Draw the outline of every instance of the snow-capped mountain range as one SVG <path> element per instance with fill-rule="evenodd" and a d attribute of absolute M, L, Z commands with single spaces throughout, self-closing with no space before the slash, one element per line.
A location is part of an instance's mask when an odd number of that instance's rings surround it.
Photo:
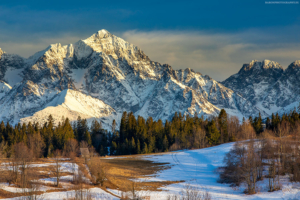
<path fill-rule="evenodd" d="M 114 118 L 119 123 L 123 111 L 133 112 L 136 116 L 140 115 L 146 118 L 150 116 L 155 120 L 170 120 L 175 112 L 193 115 L 204 116 L 217 115 L 222 107 L 231 115 L 235 115 L 239 118 L 253 116 L 257 116 L 259 112 L 265 117 L 274 112 L 299 101 L 299 77 L 300 61 L 295 61 L 285 70 L 276 62 L 266 60 L 262 62 L 255 61 L 243 66 L 239 72 L 220 83 L 207 76 L 188 68 L 184 70 L 174 70 L 171 66 L 152 61 L 142 50 L 105 30 L 101 30 L 86 39 L 68 45 L 54 44 L 26 59 L 16 55 L 8 54 L 0 49 L 0 120 L 7 121 L 11 123 L 34 121 L 45 122 L 49 114 L 52 114 L 57 123 L 63 116 L 75 121 L 80 116 L 90 121 L 94 119 L 101 120 L 105 128 L 109 128 Z"/>
<path fill-rule="evenodd" d="M 238 73 L 231 76 L 229 78 L 222 82 L 223 85 L 231 89 L 240 94 L 248 100 L 255 106 L 267 113 L 269 116 L 273 113 L 287 113 L 299 106 L 300 96 L 300 60 L 295 61 L 289 65 L 287 69 L 284 70 L 280 64 L 276 62 L 268 60 L 265 60 L 261 62 L 254 60 L 248 64 L 244 64 L 240 71 Z"/>

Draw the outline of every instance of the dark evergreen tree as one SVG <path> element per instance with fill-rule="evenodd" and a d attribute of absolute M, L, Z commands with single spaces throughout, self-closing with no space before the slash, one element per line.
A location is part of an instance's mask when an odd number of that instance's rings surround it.
<path fill-rule="evenodd" d="M 210 120 L 212 121 L 208 122 L 207 127 L 207 136 L 206 136 L 208 141 L 210 145 L 214 145 L 218 144 L 220 136 L 220 134 L 217 128 L 216 124 L 214 120 Z"/>
<path fill-rule="evenodd" d="M 221 136 L 220 137 L 220 141 L 221 143 L 228 142 L 229 140 L 228 130 L 227 115 L 226 111 L 223 109 L 221 109 L 221 110 L 218 117 L 219 127 Z"/>

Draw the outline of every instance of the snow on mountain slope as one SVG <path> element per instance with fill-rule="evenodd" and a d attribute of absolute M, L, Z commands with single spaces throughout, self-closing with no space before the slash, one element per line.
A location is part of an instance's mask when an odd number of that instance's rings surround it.
<path fill-rule="evenodd" d="M 19 83 L 14 86 L 9 92 L 0 99 L 0 108 L 2 112 L 0 114 L 0 119 L 6 122 L 8 121 L 13 124 L 15 124 L 19 122 L 21 118 L 29 116 L 40 110 L 53 98 L 58 94 L 54 91 L 49 91 L 45 92 L 46 90 L 45 88 L 34 83 L 30 81 L 23 83 Z"/>
<path fill-rule="evenodd" d="M 285 70 L 277 63 L 273 61 L 264 60 L 263 62 L 253 61 L 249 64 L 245 64 L 239 72 L 222 82 L 225 86 L 239 93 L 248 100 L 254 105 L 260 109 L 264 111 L 269 115 L 277 112 L 287 106 L 291 104 L 300 100 L 300 61 L 296 61 L 289 65 L 289 67 Z"/>
<path fill-rule="evenodd" d="M 0 93 L 6 92 L 5 93 L 10 91 L 12 88 L 10 85 L 3 81 L 0 81 Z"/>
<path fill-rule="evenodd" d="M 259 61 L 253 60 L 248 64 L 244 64 L 238 73 L 231 76 L 229 78 L 222 82 L 223 85 L 239 93 L 244 97 L 251 101 L 252 103 L 256 104 L 260 99 L 263 94 L 268 87 L 273 84 L 280 78 L 284 71 L 282 67 L 277 63 L 273 61 L 265 60 L 261 62 Z"/>
<path fill-rule="evenodd" d="M 287 106 L 284 107 L 277 111 L 277 112 L 279 115 L 288 114 L 293 111 L 296 110 L 298 112 L 299 112 L 298 107 L 299 109 L 300 101 L 296 101 L 292 103 Z"/>
<path fill-rule="evenodd" d="M 61 104 L 50 104 L 57 100 L 59 93 L 62 99 L 63 90 L 70 89 L 94 98 L 86 100 L 93 102 L 95 98 L 100 100 L 114 110 L 116 114 L 105 117 L 108 124 L 112 122 L 111 116 L 115 116 L 118 121 L 123 111 L 132 112 L 136 115 L 140 115 L 146 118 L 150 116 L 154 119 L 170 120 L 176 111 L 192 115 L 196 114 L 206 116 L 217 115 L 222 108 L 226 109 L 231 115 L 237 115 L 239 118 L 258 115 L 260 111 L 263 117 L 268 115 L 263 110 L 254 105 L 243 96 L 228 88 L 207 76 L 197 73 L 190 69 L 182 70 L 173 70 L 171 66 L 151 61 L 142 50 L 105 30 L 101 30 L 86 39 L 68 45 L 54 44 L 26 59 L 1 53 L 0 62 L 0 80 L 10 79 L 14 86 L 0 101 L 0 108 L 5 110 L 0 116 L 0 120 L 16 123 L 21 119 L 33 116 L 39 112 L 34 119 L 39 120 L 37 116 L 43 116 L 43 112 L 47 113 L 64 108 L 65 112 L 72 117 L 74 113 L 80 113 L 86 117 L 101 117 L 91 109 L 86 109 L 87 102 L 79 106 L 71 106 L 66 98 Z M 269 70 L 275 68 L 280 72 L 280 65 L 271 61 L 264 61 L 264 64 L 254 63 L 252 69 L 248 66 L 244 70 Z M 17 81 L 18 83 L 13 82 L 11 74 L 20 74 L 22 79 Z M 10 73 L 9 69 L 19 70 Z M 46 109 L 51 106 L 55 108 Z"/>
<path fill-rule="evenodd" d="M 14 69 L 10 68 L 12 69 L 7 69 L 6 74 L 5 72 L 4 80 L 7 80 L 9 84 L 13 86 L 18 83 L 22 81 L 21 71 L 22 73 L 23 69 Z"/>
<path fill-rule="evenodd" d="M 31 116 L 26 117 L 21 119 L 21 122 L 29 123 L 27 122 L 31 121 L 38 121 L 42 123 L 46 122 L 50 114 L 53 116 L 55 124 L 62 120 L 62 116 L 67 119 L 67 117 L 72 121 L 77 120 L 78 116 L 84 119 L 88 119 L 90 122 L 95 119 L 102 121 L 103 125 L 107 128 L 111 125 L 111 121 L 119 117 L 114 110 L 114 109 L 107 105 L 102 101 L 73 90 L 68 89 L 64 90 L 55 96 L 49 103 L 45 104 L 43 109 L 35 113 Z"/>
<path fill-rule="evenodd" d="M 11 86 L 3 81 L 0 80 L 0 100 L 4 95 L 5 97 L 6 93 L 7 93 L 13 88 Z"/>
<path fill-rule="evenodd" d="M 282 108 L 294 102 L 299 101 L 300 101 L 300 60 L 297 60 L 290 64 L 288 67 L 274 85 L 271 85 L 270 89 L 265 93 L 263 99 L 263 103 L 266 107 L 271 104 L 271 105 L 275 105 Z"/>
<path fill-rule="evenodd" d="M 17 55 L 12 54 L 8 54 L 0 49 L 0 80 L 4 81 L 10 85 L 13 86 L 22 80 L 22 72 L 24 68 L 25 64 L 25 59 Z"/>

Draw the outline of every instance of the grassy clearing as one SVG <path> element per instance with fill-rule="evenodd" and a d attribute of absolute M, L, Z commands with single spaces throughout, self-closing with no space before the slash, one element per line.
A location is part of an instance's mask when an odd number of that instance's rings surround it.
<path fill-rule="evenodd" d="M 104 187 L 121 190 L 122 191 L 143 190 L 159 191 L 161 187 L 171 184 L 178 183 L 173 181 L 139 181 L 133 180 L 135 179 L 148 177 L 153 176 L 158 172 L 169 168 L 169 166 L 165 166 L 169 163 L 155 163 L 151 161 L 142 159 L 140 156 L 119 156 L 112 159 L 100 158 L 102 165 L 106 172 L 106 176 L 107 180 L 104 184 Z M 99 159 L 98 157 L 93 159 Z"/>
<path fill-rule="evenodd" d="M 45 192 L 52 192 L 65 191 L 72 190 L 75 186 L 70 181 L 62 180 L 60 181 L 60 185 L 56 188 L 55 183 L 43 182 L 41 181 L 37 182 L 33 182 L 33 181 L 50 178 L 53 178 L 54 176 L 53 172 L 55 171 L 55 167 L 52 159 L 40 159 L 29 163 L 29 166 L 32 165 L 40 164 L 42 166 L 38 166 L 28 167 L 27 172 L 27 177 L 29 182 L 34 183 L 37 187 L 41 187 L 45 186 L 49 188 L 50 189 Z M 11 198 L 34 194 L 37 195 L 45 193 L 41 191 L 25 192 L 20 192 L 16 193 L 4 190 L 0 185 L 0 199 L 7 198 Z M 7 183 L 8 178 L 13 175 L 11 171 L 6 169 L 5 166 L 7 164 L 9 164 L 10 159 L 1 159 L 0 163 L 5 164 L 5 165 L 2 165 L 2 169 L 0 171 L 0 183 Z M 15 188 L 21 188 L 18 184 L 19 178 L 20 180 L 20 175 L 18 175 L 18 179 L 17 182 L 13 182 L 12 181 L 11 186 Z M 61 176 L 73 175 L 73 173 L 67 172 L 61 172 L 60 175 Z M 69 161 L 61 161 L 60 163 L 71 162 Z M 27 188 L 30 188 L 30 185 L 28 185 Z M 63 187 L 67 185 L 69 187 Z"/>
<path fill-rule="evenodd" d="M 179 182 L 165 181 L 136 181 L 136 179 L 154 176 L 158 172 L 169 168 L 168 163 L 155 163 L 151 161 L 142 159 L 138 154 L 133 156 L 103 157 L 93 157 L 87 162 L 92 162 L 97 161 L 101 166 L 105 174 L 105 180 L 102 185 L 84 184 L 84 188 L 98 187 L 110 193 L 107 189 L 116 189 L 125 192 L 136 190 L 144 190 L 159 191 L 161 187 L 162 187 Z M 32 171 L 34 174 L 30 180 L 37 180 L 50 178 L 54 177 L 53 171 L 55 171 L 54 161 L 51 159 L 40 159 L 30 163 L 31 164 L 41 164 L 41 166 L 36 166 L 30 167 L 30 175 Z M 50 188 L 45 192 L 53 192 L 74 190 L 78 185 L 73 181 L 67 181 L 61 180 L 60 185 L 56 188 L 55 183 L 43 182 L 39 182 L 39 186 L 47 186 Z M 82 175 L 93 182 L 89 169 L 86 166 L 86 160 L 82 158 L 77 158 L 74 160 L 82 174 Z M 15 193 L 4 190 L 0 188 L 0 199 L 18 197 L 26 195 L 30 193 Z M 6 182 L 6 177 L 10 175 L 9 170 L 1 170 L 0 182 Z M 61 176 L 73 175 L 71 172 L 61 172 Z M 33 194 L 41 194 L 44 192 L 36 191 Z M 61 163 L 67 163 L 72 161 L 61 161 Z M 19 187 L 16 183 L 12 186 L 19 188 Z M 10 162 L 6 158 L 6 162 Z"/>

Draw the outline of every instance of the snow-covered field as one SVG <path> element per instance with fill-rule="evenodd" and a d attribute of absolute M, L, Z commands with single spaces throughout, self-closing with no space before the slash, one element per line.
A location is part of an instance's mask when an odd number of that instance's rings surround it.
<path fill-rule="evenodd" d="M 70 199 L 74 199 L 74 198 L 76 194 L 76 191 L 72 190 L 68 191 L 56 192 L 52 192 L 46 193 L 37 196 L 37 199 L 50 200 Z M 92 199 L 103 200 L 117 200 L 120 199 L 110 194 L 99 188 L 91 188 L 88 193 L 88 194 Z M 24 199 L 21 197 L 17 197 L 13 198 L 9 198 L 9 200 L 19 200 Z M 86 193 L 83 195 L 86 196 Z"/>
<path fill-rule="evenodd" d="M 140 156 L 142 159 L 149 160 L 160 163 L 168 163 L 170 168 L 160 171 L 156 174 L 136 180 L 136 182 L 149 181 L 183 181 L 160 188 L 163 191 L 141 191 L 137 193 L 141 196 L 148 196 L 152 200 L 167 199 L 171 195 L 180 195 L 187 185 L 197 188 L 202 191 L 208 191 L 213 199 L 234 199 L 238 200 L 243 199 L 251 199 L 255 200 L 260 199 L 284 199 L 289 200 L 296 199 L 300 199 L 300 183 L 291 183 L 288 181 L 288 177 L 280 177 L 280 181 L 282 186 L 282 190 L 274 192 L 267 192 L 267 179 L 260 181 L 257 185 L 259 192 L 254 195 L 248 195 L 244 194 L 245 186 L 243 186 L 233 188 L 226 184 L 221 184 L 217 182 L 218 178 L 218 174 L 215 172 L 217 168 L 223 165 L 223 159 L 225 154 L 233 147 L 234 143 L 229 143 L 221 145 L 203 149 L 172 152 L 159 154 L 145 155 Z M 42 195 L 42 199 L 65 199 L 70 197 L 74 197 L 76 191 L 72 190 L 64 191 L 45 193 Z M 119 199 L 99 188 L 91 188 L 89 194 L 95 199 Z M 7 191 L 16 193 L 21 192 L 22 189 L 15 188 L 5 183 L 1 183 L 0 188 Z M 68 172 L 72 171 L 71 163 L 66 163 L 62 163 L 62 170 Z M 38 182 L 53 183 L 57 180 L 54 178 L 40 179 Z M 112 190 L 107 188 L 107 190 L 116 195 L 121 196 L 123 192 L 116 190 Z M 60 177 L 66 182 L 72 180 L 71 176 Z M 41 191 L 46 191 L 53 188 L 46 186 L 40 188 Z M 64 184 L 64 188 L 69 188 L 68 184 Z M 38 167 L 37 164 L 32 166 Z M 76 164 L 76 170 L 78 167 Z"/>
<path fill-rule="evenodd" d="M 223 159 L 225 154 L 233 147 L 234 143 L 228 143 L 221 145 L 203 149 L 182 151 L 180 152 L 143 156 L 143 158 L 157 162 L 169 162 L 171 167 L 171 168 L 160 172 L 154 177 L 145 178 L 137 181 L 163 181 L 167 180 L 174 181 L 178 181 L 183 180 L 183 182 L 166 186 L 161 192 L 142 192 L 140 195 L 151 196 L 151 199 L 166 199 L 171 194 L 180 194 L 185 187 L 189 184 L 191 186 L 196 187 L 204 191 L 208 191 L 213 199 L 234 199 L 238 200 L 245 199 L 300 199 L 300 184 L 294 183 L 288 183 L 288 177 L 281 177 L 282 190 L 275 192 L 267 192 L 266 185 L 266 179 L 262 181 L 258 182 L 258 188 L 261 191 L 254 195 L 247 195 L 243 193 L 246 187 L 234 188 L 231 187 L 227 184 L 223 184 L 217 183 L 218 175 L 215 171 L 216 168 L 223 165 Z"/>
<path fill-rule="evenodd" d="M 53 191 L 58 189 L 53 186 L 47 186 L 47 184 L 54 185 L 56 182 L 56 177 L 53 177 L 35 180 L 33 181 L 41 184 L 37 188 L 31 189 L 33 188 L 19 188 L 14 185 L 10 185 L 7 183 L 0 183 L 0 189 L 12 193 L 19 193 L 40 191 L 45 193 L 36 196 L 36 199 L 50 200 L 69 199 L 73 199 L 78 191 L 73 190 L 74 186 L 72 183 L 73 179 L 73 175 L 60 176 L 60 183 L 61 187 L 68 191 L 46 192 L 50 190 Z M 115 200 L 120 199 L 108 193 L 100 188 L 94 187 L 87 190 L 83 190 L 83 197 L 88 196 L 96 200 Z M 71 173 L 75 172 L 75 175 L 78 171 L 78 165 L 70 162 L 62 162 L 69 159 L 60 159 L 63 161 L 59 163 L 60 167 L 60 172 L 62 173 L 64 172 Z M 32 163 L 27 167 L 36 167 L 34 168 L 54 166 L 56 164 L 52 162 L 46 163 Z M 11 167 L 8 167 L 9 163 L 1 163 L 0 168 L 0 174 L 2 170 L 11 170 Z M 11 200 L 27 199 L 21 196 L 22 197 L 7 198 Z M 88 184 L 89 180 L 85 177 L 83 177 Z M 38 172 L 43 172 L 42 170 Z M 0 195 L 1 197 L 1 190 Z"/>

